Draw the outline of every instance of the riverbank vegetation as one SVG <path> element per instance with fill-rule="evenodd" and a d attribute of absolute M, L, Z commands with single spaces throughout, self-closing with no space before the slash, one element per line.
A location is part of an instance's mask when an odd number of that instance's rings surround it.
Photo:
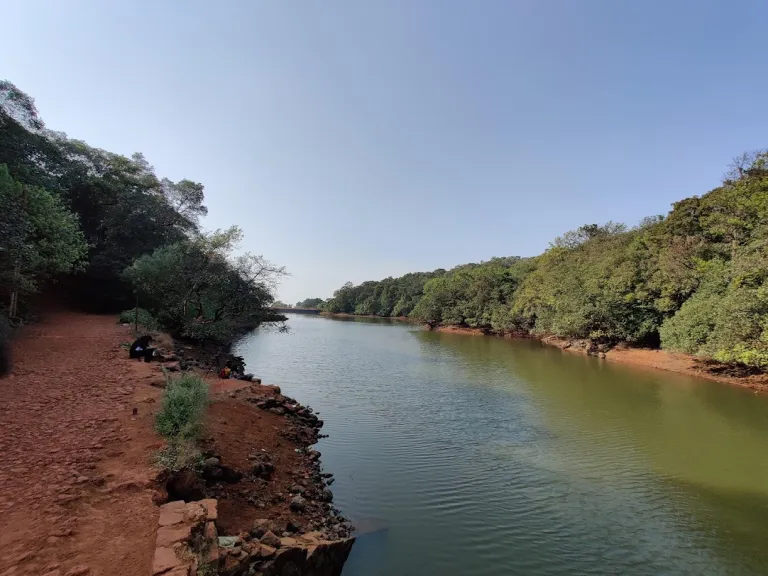
<path fill-rule="evenodd" d="M 166 447 L 158 453 L 157 460 L 164 468 L 175 471 L 191 466 L 201 458 L 196 443 L 202 431 L 205 413 L 209 403 L 209 387 L 199 375 L 189 372 L 176 379 L 167 380 L 160 410 L 155 417 L 155 430 L 168 441 Z"/>
<path fill-rule="evenodd" d="M 544 253 L 532 258 L 497 258 L 481 263 L 356 285 L 347 283 L 322 305 L 326 312 L 388 316 L 408 315 L 431 326 L 455 326 L 475 328 L 494 334 L 519 333 L 587 340 L 611 345 L 623 342 L 683 352 L 719 362 L 763 370 L 768 369 L 768 152 L 757 152 L 740 156 L 720 186 L 700 197 L 692 197 L 677 202 L 666 216 L 649 217 L 633 228 L 620 224 L 586 225 L 555 239 Z"/>
<path fill-rule="evenodd" d="M 285 271 L 254 254 L 232 255 L 242 233 L 237 229 L 204 233 L 199 219 L 206 214 L 203 185 L 186 179 L 176 182 L 157 176 L 154 169 L 140 153 L 127 157 L 99 149 L 46 128 L 31 98 L 6 80 L 0 84 L 0 310 L 1 316 L 22 317 L 35 293 L 44 292 L 91 311 L 115 312 L 139 306 L 163 328 L 179 336 L 229 341 L 238 329 L 281 319 L 267 309 L 276 282 Z"/>

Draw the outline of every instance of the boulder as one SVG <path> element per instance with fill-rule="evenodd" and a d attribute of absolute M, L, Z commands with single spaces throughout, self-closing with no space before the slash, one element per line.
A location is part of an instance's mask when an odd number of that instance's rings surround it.
<path fill-rule="evenodd" d="M 306 507 L 306 500 L 302 496 L 298 495 L 291 499 L 290 504 L 291 509 L 297 512 L 302 512 Z"/>
<path fill-rule="evenodd" d="M 152 572 L 153 575 L 158 575 L 180 567 L 184 564 L 182 562 L 177 556 L 174 550 L 167 547 L 159 547 L 155 549 Z"/>
<path fill-rule="evenodd" d="M 261 544 L 264 544 L 273 547 L 280 547 L 280 538 L 270 531 L 267 531 L 259 540 Z"/>
<path fill-rule="evenodd" d="M 264 558 L 268 558 L 272 557 L 276 554 L 277 550 L 276 548 L 265 544 L 261 544 L 259 554 L 260 557 Z"/>
<path fill-rule="evenodd" d="M 217 504 L 217 499 L 204 499 L 199 501 L 199 504 L 205 508 L 207 520 L 214 521 L 218 519 Z"/>
<path fill-rule="evenodd" d="M 218 536 L 218 546 L 224 548 L 233 548 L 240 544 L 240 538 L 236 536 Z"/>
<path fill-rule="evenodd" d="M 261 538 L 266 532 L 270 531 L 271 527 L 271 522 L 266 519 L 258 519 L 254 521 L 251 531 L 251 534 L 256 538 Z"/>

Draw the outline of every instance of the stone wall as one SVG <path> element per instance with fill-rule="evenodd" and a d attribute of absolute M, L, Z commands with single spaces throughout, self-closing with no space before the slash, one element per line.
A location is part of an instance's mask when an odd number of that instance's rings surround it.
<path fill-rule="evenodd" d="M 216 574 L 224 576 L 339 576 L 354 543 L 354 538 L 331 541 L 325 540 L 322 533 L 316 532 L 280 538 L 270 531 L 255 526 L 251 532 L 237 536 L 218 536 L 216 524 L 217 518 L 217 500 L 209 499 L 187 503 L 176 501 L 161 506 L 158 532 L 152 570 L 152 576 L 195 576 L 199 573 L 209 576 Z"/>

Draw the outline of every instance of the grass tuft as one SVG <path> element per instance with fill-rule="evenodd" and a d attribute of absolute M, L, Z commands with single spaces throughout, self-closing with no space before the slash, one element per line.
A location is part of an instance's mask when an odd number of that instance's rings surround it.
<path fill-rule="evenodd" d="M 199 375 L 189 372 L 176 379 L 168 379 L 160 410 L 155 418 L 155 430 L 168 440 L 168 445 L 154 456 L 156 464 L 173 472 L 188 468 L 195 468 L 201 463 L 201 455 L 195 445 L 195 441 L 202 431 L 205 412 L 209 402 L 209 387 Z"/>
<path fill-rule="evenodd" d="M 157 432 L 168 439 L 175 439 L 194 440 L 201 434 L 204 415 L 209 402 L 209 387 L 199 375 L 189 372 L 183 374 L 180 378 L 170 380 L 166 387 L 161 408 L 156 416 L 155 427 Z"/>

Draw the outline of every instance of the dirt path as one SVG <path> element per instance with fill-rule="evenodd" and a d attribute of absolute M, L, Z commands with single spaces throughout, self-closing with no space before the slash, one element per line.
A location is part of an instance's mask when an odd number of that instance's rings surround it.
<path fill-rule="evenodd" d="M 152 412 L 161 391 L 149 385 L 162 377 L 155 366 L 129 361 L 119 344 L 130 339 L 128 330 L 115 324 L 114 317 L 57 312 L 42 323 L 26 328 L 13 346 L 14 367 L 12 374 L 0 380 L 0 556 L 0 576 L 28 574 L 113 576 L 145 576 L 150 573 L 158 513 L 152 500 L 154 471 L 150 466 L 149 455 L 162 444 L 152 432 Z"/>

